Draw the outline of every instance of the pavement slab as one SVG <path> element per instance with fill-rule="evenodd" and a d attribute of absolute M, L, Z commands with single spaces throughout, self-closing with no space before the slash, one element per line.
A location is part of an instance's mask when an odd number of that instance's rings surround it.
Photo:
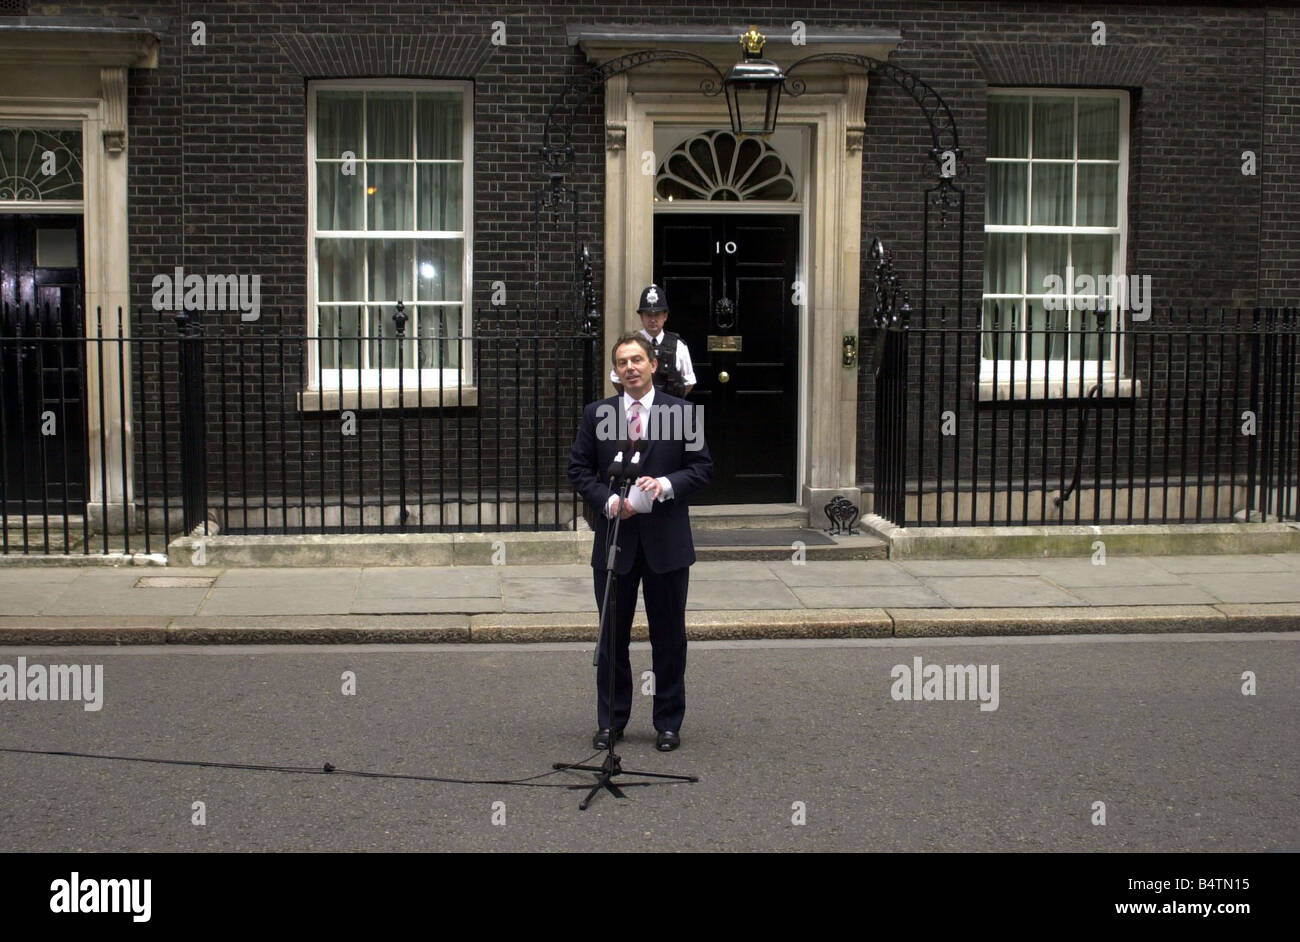
<path fill-rule="evenodd" d="M 1059 586 L 1067 588 L 1082 587 L 1184 585 L 1188 582 L 1183 576 L 1176 574 L 1138 557 L 1112 557 L 1101 564 L 1093 563 L 1092 558 L 1082 559 L 1051 558 L 1035 562 L 1036 574 Z"/>
<path fill-rule="evenodd" d="M 356 593 L 357 599 L 412 599 L 442 597 L 452 598 L 461 597 L 496 598 L 499 602 L 501 595 L 501 567 L 451 567 L 445 568 L 423 567 L 383 567 L 362 569 Z"/>
<path fill-rule="evenodd" d="M 397 613 L 419 614 L 432 613 L 472 613 L 495 612 L 501 610 L 502 602 L 499 596 L 485 597 L 438 596 L 434 597 L 360 598 L 353 600 L 349 612 L 360 614 Z"/>
<path fill-rule="evenodd" d="M 241 568 L 223 570 L 216 584 L 217 588 L 261 588 L 274 587 L 307 588 L 319 585 L 355 585 L 364 570 L 356 568 L 320 567 L 302 568 Z"/>
<path fill-rule="evenodd" d="M 351 580 L 343 584 L 312 586 L 309 592 L 300 587 L 284 586 L 257 587 L 255 592 L 246 587 L 212 589 L 202 608 L 202 613 L 208 615 L 257 615 L 327 614 L 350 611 L 355 597 L 355 586 Z"/>
<path fill-rule="evenodd" d="M 692 583 L 688 591 L 687 610 L 787 609 L 800 607 L 799 601 L 790 589 L 774 579 L 763 581 L 727 581 Z"/>
<path fill-rule="evenodd" d="M 595 606 L 592 576 L 584 577 L 570 577 L 547 580 L 531 579 L 520 579 L 510 576 L 503 578 L 504 610 L 508 612 L 562 612 L 591 610 Z"/>
<path fill-rule="evenodd" d="M 140 589 L 127 582 L 109 587 L 97 588 L 87 591 L 84 586 L 79 586 L 80 591 L 53 595 L 39 610 L 42 615 L 93 615 L 107 613 L 135 615 L 182 615 L 195 614 L 204 603 L 211 589 L 204 588 Z M 248 600 L 257 607 L 264 603 L 260 601 Z M 137 579 L 140 573 L 132 573 Z"/>
<path fill-rule="evenodd" d="M 859 561 L 832 561 L 818 562 L 814 565 L 770 564 L 772 573 L 788 586 L 920 586 L 919 582 L 915 576 L 898 563 L 876 560 Z"/>
<path fill-rule="evenodd" d="M 1150 557 L 1143 557 L 1149 563 L 1171 573 L 1254 573 L 1273 572 L 1284 573 L 1295 568 L 1289 561 L 1292 557 L 1269 554 L 1235 555 L 1225 554 L 1221 555 Z"/>
<path fill-rule="evenodd" d="M 1213 605 L 1220 600 L 1198 587 L 1182 584 L 1174 585 L 1073 586 L 1069 591 L 1087 604 L 1104 606 L 1145 605 L 1158 604 L 1177 605 L 1198 604 Z"/>
<path fill-rule="evenodd" d="M 932 577 L 922 579 L 923 583 L 951 605 L 962 608 L 1021 606 L 1026 607 L 1077 605 L 1085 604 L 1082 600 L 1036 577 L 989 576 L 985 577 Z"/>
<path fill-rule="evenodd" d="M 1037 565 L 1040 560 L 1015 558 L 1013 559 L 900 560 L 898 564 L 907 572 L 918 577 L 933 576 L 1011 576 L 1036 575 L 1038 571 Z"/>
<path fill-rule="evenodd" d="M 881 607 L 932 607 L 944 604 L 944 599 L 924 585 L 918 583 L 913 585 L 829 586 L 797 586 L 790 589 L 802 603 L 810 608 Z"/>
<path fill-rule="evenodd" d="M 782 570 L 782 564 L 763 561 L 739 561 L 710 561 L 698 562 L 691 566 L 689 578 L 692 584 L 707 581 L 745 581 L 766 580 Z"/>
<path fill-rule="evenodd" d="M 1251 602 L 1300 602 L 1300 575 L 1293 574 L 1290 578 L 1280 579 L 1268 572 L 1231 572 L 1227 573 L 1195 573 L 1194 583 L 1224 602 L 1240 603 Z"/>

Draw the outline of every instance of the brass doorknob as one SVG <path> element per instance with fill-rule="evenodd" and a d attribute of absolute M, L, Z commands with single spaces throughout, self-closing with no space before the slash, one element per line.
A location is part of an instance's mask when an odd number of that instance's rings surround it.
<path fill-rule="evenodd" d="M 718 379 L 720 383 L 728 383 L 730 379 L 729 373 L 725 370 L 718 373 Z"/>

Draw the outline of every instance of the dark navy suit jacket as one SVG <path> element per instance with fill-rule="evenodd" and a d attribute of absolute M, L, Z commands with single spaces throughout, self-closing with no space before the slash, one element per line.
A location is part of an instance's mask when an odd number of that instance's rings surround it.
<path fill-rule="evenodd" d="M 657 574 L 686 567 L 696 561 L 687 507 L 691 496 L 711 483 L 713 464 L 703 434 L 702 413 L 696 405 L 656 390 L 647 431 L 648 447 L 642 458 L 640 475 L 669 478 L 673 489 L 673 499 L 653 502 L 651 512 L 635 515 L 621 522 L 616 570 L 624 574 L 631 570 L 639 547 L 646 566 Z M 597 511 L 592 566 L 603 570 L 607 555 L 604 507 L 613 492 L 605 474 L 626 434 L 626 418 L 622 411 L 622 395 L 587 404 L 571 451 L 568 472 L 575 489 Z M 687 409 L 700 421 L 693 427 L 694 442 L 686 440 L 684 424 L 676 420 L 684 417 Z M 611 434 L 610 417 L 618 417 L 617 434 Z M 686 445 L 699 445 L 696 451 Z"/>

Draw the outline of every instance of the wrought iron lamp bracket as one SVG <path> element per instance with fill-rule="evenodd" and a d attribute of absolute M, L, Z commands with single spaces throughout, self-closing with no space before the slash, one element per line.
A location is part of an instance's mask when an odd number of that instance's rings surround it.
<path fill-rule="evenodd" d="M 832 62 L 856 66 L 871 74 L 878 74 L 888 79 L 908 93 L 922 110 L 930 127 L 932 142 L 928 157 L 936 163 L 941 191 L 952 189 L 951 177 L 958 175 L 968 175 L 969 171 L 958 138 L 956 123 L 949 107 L 936 91 L 913 73 L 891 62 L 864 55 L 845 53 L 821 53 L 801 58 L 785 69 L 786 80 L 784 88 L 794 98 L 806 92 L 806 81 L 800 77 L 791 78 L 791 74 L 808 64 Z M 944 173 L 945 166 L 950 163 L 955 171 L 950 175 Z"/>

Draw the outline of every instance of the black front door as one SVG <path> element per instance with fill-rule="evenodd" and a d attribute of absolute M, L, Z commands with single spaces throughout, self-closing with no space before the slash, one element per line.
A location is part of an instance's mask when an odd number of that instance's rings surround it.
<path fill-rule="evenodd" d="M 656 281 L 664 287 L 671 308 L 667 328 L 681 334 L 689 348 L 698 382 L 689 399 L 703 406 L 705 431 L 714 462 L 714 484 L 700 495 L 702 503 L 795 502 L 796 460 L 798 321 L 794 295 L 799 237 L 799 216 L 784 214 L 699 214 L 657 214 L 655 223 L 654 270 Z"/>
<path fill-rule="evenodd" d="M 83 321 L 83 236 L 81 216 L 0 214 L 0 384 L 3 459 L 0 463 L 0 510 L 12 513 L 64 513 L 83 511 L 86 498 L 86 417 L 83 384 L 85 353 Z"/>

